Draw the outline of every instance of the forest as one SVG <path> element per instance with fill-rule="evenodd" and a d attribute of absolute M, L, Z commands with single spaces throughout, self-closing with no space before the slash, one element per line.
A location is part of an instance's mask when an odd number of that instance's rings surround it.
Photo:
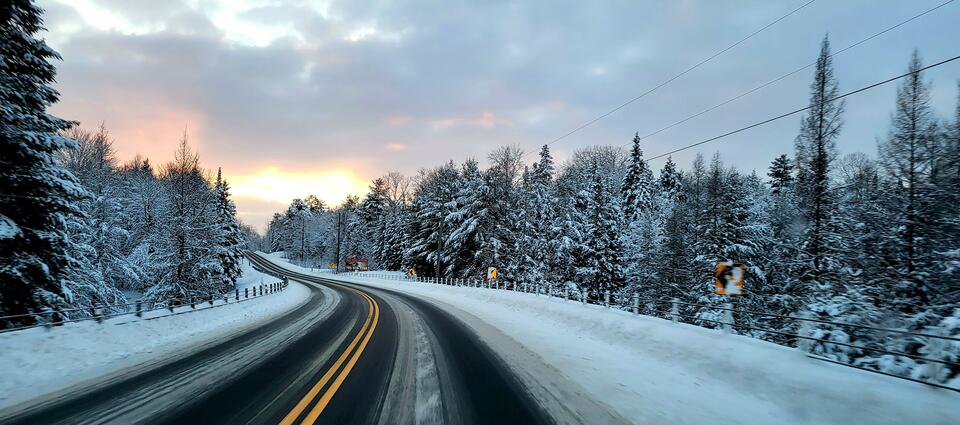
<path fill-rule="evenodd" d="M 52 86 L 57 71 L 51 62 L 61 57 L 36 35 L 43 30 L 40 8 L 28 2 L 4 7 L 0 30 L 0 252 L 0 330 L 46 322 L 54 322 L 128 310 L 130 301 L 137 300 L 163 305 L 181 304 L 215 295 L 235 287 L 246 239 L 238 220 L 227 182 L 202 168 L 184 133 L 172 162 L 158 167 L 140 156 L 122 164 L 118 159 L 109 132 L 103 124 L 93 131 L 45 112 L 60 96 Z"/>
<path fill-rule="evenodd" d="M 919 364 L 908 357 L 870 352 L 870 346 L 952 361 L 960 360 L 960 344 L 873 332 L 855 332 L 826 324 L 804 325 L 774 316 L 790 316 L 960 336 L 960 213 L 960 104 L 947 114 L 931 109 L 931 82 L 924 77 L 920 55 L 916 51 L 905 68 L 912 73 L 900 81 L 886 137 L 878 141 L 876 156 L 860 153 L 839 156 L 845 104 L 834 100 L 840 88 L 832 66 L 829 43 L 825 37 L 810 87 L 810 108 L 803 117 L 791 151 L 772 159 L 768 170 L 747 172 L 725 165 L 719 153 L 707 158 L 700 155 L 684 170 L 669 158 L 656 174 L 646 162 L 637 136 L 630 150 L 600 145 L 579 150 L 568 160 L 556 165 L 546 145 L 531 166 L 519 146 L 504 146 L 488 154 L 486 170 L 474 159 L 421 170 L 410 178 L 394 172 L 374 180 L 364 198 L 350 197 L 340 206 L 328 206 L 313 196 L 294 200 L 286 211 L 275 214 L 259 246 L 266 251 L 285 251 L 292 261 L 314 268 L 351 257 L 368 258 L 372 269 L 399 270 L 415 269 L 418 276 L 481 279 L 492 265 L 507 285 L 545 285 L 559 291 L 585 291 L 595 300 L 608 291 L 624 307 L 635 295 L 641 302 L 641 313 L 667 317 L 670 306 L 664 300 L 681 300 L 690 322 L 712 327 L 720 312 L 689 305 L 720 305 L 729 301 L 713 293 L 713 272 L 717 262 L 730 260 L 747 265 L 746 293 L 734 302 L 738 324 L 807 336 L 803 341 L 778 333 L 744 329 L 743 334 L 790 345 L 842 362 L 937 382 L 957 381 L 959 371 L 935 364 Z M 746 316 L 739 311 L 764 311 L 773 317 Z"/>

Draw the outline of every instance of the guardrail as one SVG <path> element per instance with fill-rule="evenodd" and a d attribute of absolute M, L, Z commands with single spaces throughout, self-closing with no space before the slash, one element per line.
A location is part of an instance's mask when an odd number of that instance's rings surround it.
<path fill-rule="evenodd" d="M 50 328 L 68 323 L 95 320 L 100 323 L 107 319 L 130 315 L 141 319 L 144 313 L 163 310 L 169 310 L 169 314 L 147 318 L 142 320 L 149 320 L 234 304 L 282 291 L 288 287 L 288 281 L 284 279 L 278 282 L 262 284 L 256 286 L 215 294 L 204 294 L 187 297 L 179 297 L 160 300 L 144 301 L 140 300 L 129 303 L 109 305 L 99 305 L 91 307 L 62 309 L 50 309 L 40 312 L 4 316 L 0 316 L 0 322 L 31 317 L 35 319 L 36 323 L 8 328 L 0 329 L 0 333 L 42 327 Z M 188 306 L 189 310 L 175 312 L 175 309 Z M 82 317 L 69 318 L 73 315 L 82 315 Z M 123 309 L 123 311 L 108 312 L 116 309 Z M 208 307 L 201 307 L 206 303 Z"/>
<path fill-rule="evenodd" d="M 960 370 L 960 362 L 931 358 L 922 355 L 819 338 L 755 326 L 734 323 L 733 313 L 747 317 L 777 318 L 781 320 L 831 325 L 849 330 L 877 332 L 914 338 L 920 341 L 927 339 L 936 339 L 953 342 L 960 342 L 960 337 L 840 322 L 807 317 L 789 316 L 737 308 L 727 305 L 720 306 L 685 302 L 674 299 L 644 299 L 634 295 L 629 306 L 611 302 L 611 292 L 605 291 L 602 298 L 591 298 L 586 291 L 578 291 L 567 288 L 558 289 L 548 285 L 513 284 L 494 280 L 424 277 L 410 277 L 400 273 L 370 272 L 347 272 L 340 275 L 364 278 L 502 290 L 531 293 L 588 304 L 593 304 L 640 314 L 640 305 L 670 307 L 653 311 L 664 314 L 653 316 L 702 327 L 706 324 L 715 325 L 727 331 L 742 330 L 756 331 L 796 340 L 804 340 L 856 349 L 871 352 L 909 358 L 919 362 L 940 364 L 955 370 Z M 812 358 L 948 390 L 960 392 L 960 388 L 927 381 L 807 353 Z M 720 313 L 724 320 L 718 320 L 704 317 L 700 313 L 711 310 Z M 756 338 L 781 345 L 792 347 L 779 340 Z"/>

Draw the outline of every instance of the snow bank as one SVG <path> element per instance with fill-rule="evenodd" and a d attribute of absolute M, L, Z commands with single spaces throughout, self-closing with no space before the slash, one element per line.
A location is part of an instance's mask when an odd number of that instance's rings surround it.
<path fill-rule="evenodd" d="M 158 317 L 168 314 L 167 310 L 145 313 L 143 320 L 132 316 L 123 316 L 107 320 L 102 325 L 92 321 L 70 323 L 50 329 L 38 328 L 0 334 L 0 408 L 126 368 L 168 358 L 185 350 L 220 339 L 223 335 L 252 327 L 306 303 L 311 291 L 301 284 L 292 281 L 286 290 L 235 304 L 166 317 Z M 241 288 L 276 282 L 276 278 L 257 272 L 244 261 L 242 277 L 237 281 Z M 191 309 L 183 306 L 177 312 Z"/>
<path fill-rule="evenodd" d="M 960 424 L 960 393 L 944 390 L 812 359 L 797 350 L 754 339 L 646 316 L 532 294 L 354 277 L 339 275 L 339 279 L 410 293 L 463 312 L 466 323 L 479 318 L 519 342 L 583 387 L 591 396 L 635 423 L 742 424 L 911 424 Z"/>

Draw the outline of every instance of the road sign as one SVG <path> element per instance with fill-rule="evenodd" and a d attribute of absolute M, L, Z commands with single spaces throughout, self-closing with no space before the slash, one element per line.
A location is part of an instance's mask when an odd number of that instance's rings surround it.
<path fill-rule="evenodd" d="M 719 295 L 738 296 L 743 294 L 744 282 L 746 276 L 745 265 L 741 263 L 734 263 L 730 261 L 717 262 L 714 277 L 714 281 L 716 289 L 715 293 Z"/>
<path fill-rule="evenodd" d="M 336 269 L 337 263 L 334 261 L 330 261 L 329 264 L 329 268 L 332 269 Z"/>
<path fill-rule="evenodd" d="M 416 276 L 416 272 L 414 268 L 409 268 L 407 271 L 406 275 L 411 278 L 415 277 Z"/>
<path fill-rule="evenodd" d="M 490 280 L 495 280 L 497 279 L 498 271 L 496 267 L 488 267 L 487 274 L 487 279 Z"/>
<path fill-rule="evenodd" d="M 347 271 L 368 271 L 368 260 L 363 258 L 348 258 L 344 260 Z"/>

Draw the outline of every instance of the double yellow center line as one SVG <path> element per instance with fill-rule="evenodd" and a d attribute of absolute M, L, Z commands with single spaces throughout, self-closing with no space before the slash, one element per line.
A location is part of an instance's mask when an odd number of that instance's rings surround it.
<path fill-rule="evenodd" d="M 293 425 L 304 411 L 317 397 L 326 386 L 326 389 L 313 407 L 299 424 L 304 425 L 311 425 L 315 423 L 356 363 L 369 341 L 377 325 L 379 318 L 379 307 L 376 301 L 364 292 L 343 286 L 361 295 L 368 303 L 368 315 L 360 330 L 345 350 L 332 366 L 328 369 L 320 379 L 283 419 L 279 425 Z M 329 386 L 326 385 L 333 379 Z M 332 377 L 336 374 L 336 379 Z"/>

